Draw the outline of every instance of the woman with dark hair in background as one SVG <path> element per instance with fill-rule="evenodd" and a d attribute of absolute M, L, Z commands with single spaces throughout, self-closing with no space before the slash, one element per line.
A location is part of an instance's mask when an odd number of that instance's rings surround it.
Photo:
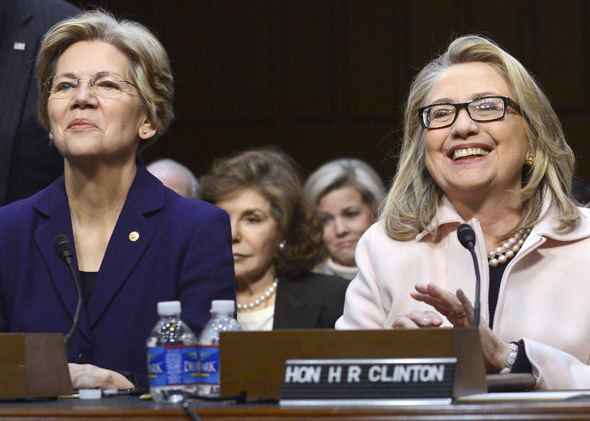
<path fill-rule="evenodd" d="M 198 334 L 209 318 L 210 303 L 214 299 L 236 299 L 229 222 L 224 212 L 204 202 L 182 198 L 165 187 L 136 160 L 137 151 L 152 143 L 166 130 L 172 119 L 173 80 L 167 54 L 154 35 L 138 23 L 118 20 L 107 13 L 92 11 L 58 23 L 45 35 L 37 60 L 37 77 L 41 87 L 39 106 L 40 119 L 64 159 L 65 175 L 31 198 L 0 208 L 0 332 L 69 332 L 77 305 L 77 294 L 68 269 L 54 251 L 53 240 L 61 233 L 74 242 L 74 267 L 81 273 L 83 303 L 78 331 L 72 336 L 67 354 L 74 388 L 116 389 L 137 386 L 147 387 L 146 339 L 158 319 L 157 306 L 158 301 L 182 301 L 182 319 Z"/>
<path fill-rule="evenodd" d="M 238 320 L 244 330 L 264 330 L 294 328 L 333 328 L 335 322 L 342 313 L 345 292 L 349 281 L 336 277 L 309 272 L 324 258 L 320 225 L 314 210 L 304 200 L 300 181 L 294 161 L 284 153 L 275 150 L 263 149 L 247 151 L 215 162 L 211 171 L 201 178 L 202 199 L 214 204 L 228 212 L 231 221 L 235 270 L 237 286 Z"/>

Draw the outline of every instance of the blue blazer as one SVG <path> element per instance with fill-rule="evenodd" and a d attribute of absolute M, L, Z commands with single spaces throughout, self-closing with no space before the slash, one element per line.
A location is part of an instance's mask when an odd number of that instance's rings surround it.
<path fill-rule="evenodd" d="M 159 301 L 181 300 L 182 317 L 197 335 L 209 319 L 210 302 L 214 299 L 235 299 L 235 280 L 229 218 L 225 212 L 205 202 L 180 197 L 154 177 L 140 164 L 136 176 L 111 237 L 87 305 L 82 311 L 79 330 L 73 337 L 68 353 L 69 362 L 85 362 L 116 371 L 128 371 L 142 375 L 146 373 L 146 339 L 158 320 L 157 305 Z M 73 242 L 71 219 L 63 176 L 35 196 L 0 208 L 0 332 L 52 332 L 67 333 L 71 326 L 78 297 L 67 265 L 54 253 L 53 242 L 56 235 L 64 234 Z M 135 242 L 133 232 L 140 235 Z"/>

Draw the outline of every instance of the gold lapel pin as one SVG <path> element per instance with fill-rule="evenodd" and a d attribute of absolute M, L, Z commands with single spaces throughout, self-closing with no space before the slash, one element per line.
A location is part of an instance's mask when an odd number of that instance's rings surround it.
<path fill-rule="evenodd" d="M 140 236 L 138 232 L 136 231 L 132 231 L 129 235 L 129 237 L 130 241 L 135 242 L 139 239 Z"/>

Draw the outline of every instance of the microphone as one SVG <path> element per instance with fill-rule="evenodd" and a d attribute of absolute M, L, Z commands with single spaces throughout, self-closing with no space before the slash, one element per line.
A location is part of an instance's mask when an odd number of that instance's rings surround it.
<path fill-rule="evenodd" d="M 460 242 L 465 248 L 469 250 L 472 256 L 476 277 L 476 288 L 474 306 L 474 314 L 473 327 L 478 327 L 480 318 L 480 293 L 481 283 L 477 257 L 474 249 L 476 240 L 475 231 L 467 224 L 461 224 L 457 230 L 457 235 Z"/>
<path fill-rule="evenodd" d="M 80 315 L 82 306 L 82 294 L 79 280 L 73 264 L 73 255 L 74 255 L 72 246 L 68 238 L 64 234 L 59 234 L 54 239 L 53 245 L 56 253 L 67 265 L 73 278 L 78 298 L 76 310 L 71 329 L 64 337 L 66 349 L 68 349 L 72 337 L 78 328 Z"/>

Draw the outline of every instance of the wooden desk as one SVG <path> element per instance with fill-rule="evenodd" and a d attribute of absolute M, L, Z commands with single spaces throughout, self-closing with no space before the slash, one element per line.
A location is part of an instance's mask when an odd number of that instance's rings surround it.
<path fill-rule="evenodd" d="M 323 421 L 362 420 L 413 420 L 426 421 L 459 420 L 463 421 L 476 420 L 590 420 L 590 401 L 563 401 L 561 402 L 517 402 L 499 403 L 404 406 L 381 408 L 284 408 L 271 404 L 247 404 L 196 402 L 190 406 L 204 421 L 213 420 L 225 421 L 244 419 L 251 421 L 260 420 L 318 420 Z M 49 401 L 25 402 L 0 402 L 0 420 L 44 420 L 127 420 L 132 419 L 169 420 L 189 420 L 181 406 L 170 404 L 158 404 L 148 401 L 141 401 L 136 397 L 114 397 L 97 400 L 88 400 L 68 399 Z"/>

